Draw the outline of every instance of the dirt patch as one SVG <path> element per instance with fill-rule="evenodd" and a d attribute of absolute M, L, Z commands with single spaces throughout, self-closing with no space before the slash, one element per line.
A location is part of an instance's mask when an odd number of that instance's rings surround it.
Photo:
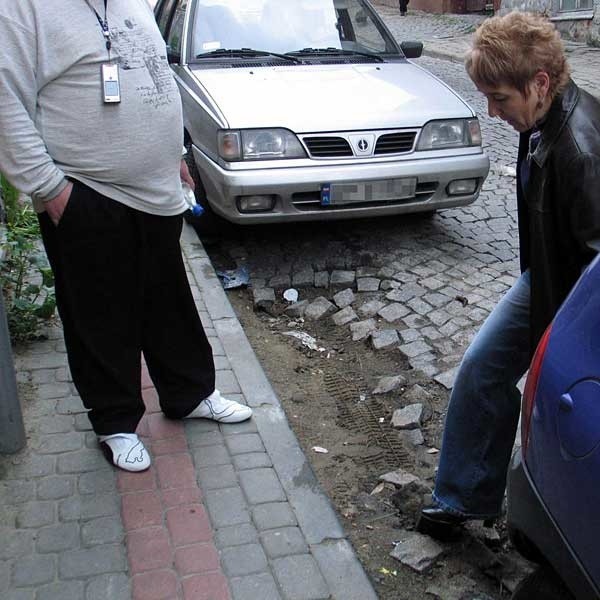
<path fill-rule="evenodd" d="M 493 531 L 476 524 L 456 542 L 444 545 L 444 554 L 428 569 L 419 574 L 390 556 L 394 546 L 412 534 L 420 507 L 429 502 L 437 463 L 448 393 L 445 388 L 410 366 L 406 358 L 397 348 L 375 351 L 369 341 L 352 341 L 348 327 L 337 327 L 328 316 L 313 322 L 290 318 L 282 312 L 286 305 L 281 299 L 268 312 L 254 311 L 250 289 L 228 291 L 228 296 L 256 353 L 286 412 L 288 419 L 313 467 L 321 484 L 328 494 L 381 600 L 408 600 L 435 598 L 446 600 L 478 600 L 507 598 L 527 567 L 510 546 L 502 522 Z M 423 404 L 421 430 L 423 442 L 416 445 L 402 432 L 391 426 L 393 412 L 415 402 Z M 380 481 L 379 476 L 398 469 L 414 474 L 419 479 L 403 488 Z M 399 375 L 404 378 L 402 385 L 389 393 L 373 394 L 380 378 Z M 313 337 L 318 349 L 310 349 L 289 332 L 303 332 Z M 324 290 L 302 290 L 302 297 L 310 299 L 323 294 Z"/>

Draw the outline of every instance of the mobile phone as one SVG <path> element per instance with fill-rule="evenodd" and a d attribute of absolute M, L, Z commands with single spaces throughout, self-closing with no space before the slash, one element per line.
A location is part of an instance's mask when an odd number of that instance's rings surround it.
<path fill-rule="evenodd" d="M 119 74 L 118 64 L 108 63 L 107 64 L 101 64 L 102 78 L 103 97 L 105 103 L 119 103 L 121 100 Z"/>

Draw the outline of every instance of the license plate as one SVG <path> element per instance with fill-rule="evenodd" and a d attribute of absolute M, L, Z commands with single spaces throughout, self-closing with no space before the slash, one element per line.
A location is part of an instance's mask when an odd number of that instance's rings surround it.
<path fill-rule="evenodd" d="M 417 178 L 390 179 L 351 183 L 322 184 L 321 189 L 321 202 L 322 206 L 351 204 L 355 203 L 374 202 L 405 199 L 414 197 L 416 188 Z"/>

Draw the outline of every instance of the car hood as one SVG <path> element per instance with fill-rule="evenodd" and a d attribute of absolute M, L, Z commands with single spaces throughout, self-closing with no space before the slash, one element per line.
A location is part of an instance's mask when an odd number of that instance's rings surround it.
<path fill-rule="evenodd" d="M 471 109 L 443 83 L 426 71 L 409 62 L 393 63 L 283 66 L 250 68 L 205 68 L 192 66 L 193 74 L 212 98 L 227 121 L 229 128 L 285 127 L 297 133 L 333 131 L 419 127 L 429 120 L 473 116 Z"/>

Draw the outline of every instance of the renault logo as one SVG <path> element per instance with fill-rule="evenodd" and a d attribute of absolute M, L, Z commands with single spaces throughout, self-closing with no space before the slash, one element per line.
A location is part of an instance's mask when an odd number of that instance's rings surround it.
<path fill-rule="evenodd" d="M 369 147 L 369 145 L 368 141 L 363 138 L 358 141 L 358 148 L 363 152 L 367 151 Z"/>

